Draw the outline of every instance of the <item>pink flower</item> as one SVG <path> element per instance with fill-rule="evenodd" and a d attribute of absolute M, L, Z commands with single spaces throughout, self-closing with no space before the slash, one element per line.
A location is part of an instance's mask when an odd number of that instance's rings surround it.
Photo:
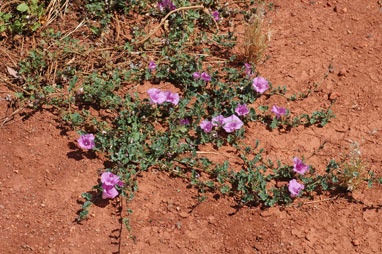
<path fill-rule="evenodd" d="M 272 110 L 272 112 L 276 114 L 276 118 L 280 118 L 282 116 L 286 114 L 286 109 L 281 107 L 279 107 L 275 105 L 273 105 Z"/>
<path fill-rule="evenodd" d="M 94 148 L 95 146 L 94 140 L 95 138 L 93 134 L 83 134 L 85 135 L 81 135 L 79 139 L 77 140 L 80 147 L 85 149 L 89 149 L 89 150 Z"/>
<path fill-rule="evenodd" d="M 215 126 L 222 126 L 224 122 L 224 116 L 222 115 L 218 115 L 220 116 L 213 117 L 212 120 L 212 125 Z"/>
<path fill-rule="evenodd" d="M 180 122 L 181 125 L 188 125 L 190 123 L 189 119 L 185 118 L 187 119 L 181 119 Z"/>
<path fill-rule="evenodd" d="M 307 171 L 309 170 L 309 166 L 304 164 L 301 160 L 296 157 L 294 159 L 294 166 L 293 170 L 298 173 L 302 175 Z"/>
<path fill-rule="evenodd" d="M 155 88 L 152 88 L 147 91 L 148 95 L 149 93 L 150 99 L 150 103 L 155 104 L 153 103 L 161 104 L 166 101 L 167 98 L 165 93 L 161 91 L 160 90 Z"/>
<path fill-rule="evenodd" d="M 116 190 L 115 185 L 117 185 L 121 187 L 123 186 L 123 182 L 121 181 L 119 176 L 112 174 L 114 173 L 109 172 L 105 172 L 101 175 L 101 179 L 103 191 L 102 198 L 104 199 L 109 198 L 113 198 L 117 196 L 118 195 L 118 191 Z"/>
<path fill-rule="evenodd" d="M 166 100 L 164 101 L 168 102 L 173 103 L 171 104 L 177 105 L 179 101 L 179 94 L 177 93 L 172 93 L 171 91 L 168 91 L 164 92 L 166 96 Z"/>
<path fill-rule="evenodd" d="M 147 91 L 150 97 L 150 103 L 155 104 L 153 103 L 161 104 L 165 102 L 169 102 L 175 105 L 177 105 L 179 101 L 179 94 L 177 93 L 173 93 L 170 91 L 159 91 L 161 90 L 154 88 L 152 88 Z"/>
<path fill-rule="evenodd" d="M 211 14 L 215 21 L 218 21 L 220 19 L 219 12 L 217 11 L 215 11 Z"/>
<path fill-rule="evenodd" d="M 202 75 L 198 72 L 194 72 L 193 75 L 194 80 L 198 80 L 201 76 Z"/>
<path fill-rule="evenodd" d="M 149 66 L 150 67 L 148 67 L 150 71 L 154 71 L 156 69 L 156 65 L 154 61 L 150 61 Z"/>
<path fill-rule="evenodd" d="M 111 199 L 115 198 L 118 194 L 118 192 L 115 187 L 109 185 L 103 184 L 102 185 L 103 190 L 102 197 L 104 199 L 111 198 Z"/>
<path fill-rule="evenodd" d="M 210 81 L 211 81 L 211 77 L 205 72 L 204 71 L 201 75 L 201 79 L 207 82 Z"/>
<path fill-rule="evenodd" d="M 253 86 L 256 91 L 257 92 L 261 94 L 263 93 L 269 88 L 268 81 L 266 80 L 262 77 L 257 77 L 253 79 Z"/>
<path fill-rule="evenodd" d="M 102 183 L 107 185 L 111 185 L 113 186 L 117 184 L 118 185 L 121 187 L 123 186 L 123 182 L 120 180 L 120 176 L 118 176 L 110 172 L 104 172 L 101 176 L 101 181 Z"/>
<path fill-rule="evenodd" d="M 223 129 L 228 133 L 230 133 L 241 128 L 243 126 L 243 122 L 235 115 L 232 115 L 232 116 L 225 118 L 224 117 L 223 124 Z"/>
<path fill-rule="evenodd" d="M 240 105 L 242 104 L 238 104 L 237 109 L 236 107 L 235 111 L 239 116 L 243 116 L 249 113 L 249 111 L 246 105 L 247 104 Z"/>
<path fill-rule="evenodd" d="M 205 120 L 201 122 L 200 126 L 204 131 L 205 133 L 209 133 L 212 129 L 213 126 L 211 122 L 207 120 Z"/>
<path fill-rule="evenodd" d="M 297 196 L 301 193 L 299 192 L 304 189 L 304 185 L 299 183 L 294 179 L 293 178 L 290 182 L 289 180 L 288 189 L 290 193 L 290 196 L 293 197 Z"/>

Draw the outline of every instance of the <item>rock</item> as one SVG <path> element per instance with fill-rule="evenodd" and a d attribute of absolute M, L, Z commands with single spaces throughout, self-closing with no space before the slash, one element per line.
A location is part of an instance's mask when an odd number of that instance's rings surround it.
<path fill-rule="evenodd" d="M 271 217 L 269 216 L 280 214 L 280 210 L 276 207 L 271 207 L 266 209 L 262 211 L 261 210 L 260 216 L 265 217 Z"/>
<path fill-rule="evenodd" d="M 358 239 L 354 239 L 353 238 L 352 243 L 354 246 L 359 246 L 360 245 L 360 241 Z"/>
<path fill-rule="evenodd" d="M 189 217 L 189 213 L 185 212 L 180 212 L 179 215 L 180 217 L 185 218 Z"/>
<path fill-rule="evenodd" d="M 347 13 L 348 11 L 346 7 L 342 9 L 343 14 L 344 13 Z"/>
<path fill-rule="evenodd" d="M 335 92 L 331 92 L 329 95 L 329 100 L 334 100 L 339 98 L 340 96 L 340 94 Z"/>
<path fill-rule="evenodd" d="M 264 217 L 268 217 L 272 216 L 272 212 L 269 210 L 265 210 L 261 212 L 260 215 L 260 216 Z"/>
<path fill-rule="evenodd" d="M 338 74 L 338 76 L 345 76 L 346 74 L 346 69 L 341 69 Z"/>

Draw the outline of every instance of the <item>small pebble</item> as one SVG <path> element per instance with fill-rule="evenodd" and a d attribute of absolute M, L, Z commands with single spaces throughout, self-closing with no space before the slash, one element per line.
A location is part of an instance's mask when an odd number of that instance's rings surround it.
<path fill-rule="evenodd" d="M 346 69 L 341 69 L 338 74 L 338 76 L 345 76 L 346 74 Z"/>
<path fill-rule="evenodd" d="M 180 211 L 179 216 L 183 218 L 186 218 L 190 215 L 186 212 L 181 212 Z"/>
<path fill-rule="evenodd" d="M 352 243 L 354 246 L 359 246 L 360 245 L 360 241 L 358 239 L 354 239 L 353 238 Z"/>

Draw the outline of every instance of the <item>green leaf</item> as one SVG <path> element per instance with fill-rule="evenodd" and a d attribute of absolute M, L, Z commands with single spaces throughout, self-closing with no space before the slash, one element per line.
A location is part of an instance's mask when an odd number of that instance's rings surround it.
<path fill-rule="evenodd" d="M 276 117 L 275 117 L 272 122 L 270 126 L 271 129 L 273 129 L 277 128 L 278 124 L 278 121 Z"/>
<path fill-rule="evenodd" d="M 369 179 L 368 182 L 368 188 L 371 188 L 373 184 L 373 183 L 372 179 Z"/>
<path fill-rule="evenodd" d="M 23 12 L 29 11 L 29 8 L 27 4 L 26 3 L 22 3 L 18 5 L 17 8 L 18 11 Z"/>
<path fill-rule="evenodd" d="M 323 189 L 324 190 L 328 190 L 328 184 L 326 180 L 327 179 L 323 179 L 322 178 L 321 185 Z"/>
<path fill-rule="evenodd" d="M 225 186 L 221 187 L 220 192 L 221 190 L 222 194 L 225 194 L 229 192 L 230 190 L 229 186 L 227 185 L 223 185 Z"/>
<path fill-rule="evenodd" d="M 93 197 L 93 195 L 89 193 L 82 193 L 81 196 L 88 201 L 90 201 Z"/>
<path fill-rule="evenodd" d="M 92 203 L 91 201 L 86 201 L 81 208 L 84 209 L 88 208 Z"/>
<path fill-rule="evenodd" d="M 54 93 L 55 92 L 55 88 L 52 86 L 47 86 L 43 88 L 45 92 L 50 93 Z"/>
<path fill-rule="evenodd" d="M 78 218 L 77 217 L 77 221 L 81 221 L 82 220 L 88 215 L 89 211 L 88 210 L 85 210 L 81 211 Z"/>
<path fill-rule="evenodd" d="M 260 106 L 257 108 L 261 111 L 267 111 L 269 107 L 270 106 Z"/>

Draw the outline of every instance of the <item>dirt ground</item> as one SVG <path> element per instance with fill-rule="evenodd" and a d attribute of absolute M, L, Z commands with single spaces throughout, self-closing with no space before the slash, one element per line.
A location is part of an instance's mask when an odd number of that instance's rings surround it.
<path fill-rule="evenodd" d="M 197 192 L 179 178 L 171 178 L 163 172 L 147 172 L 138 179 L 139 189 L 129 205 L 133 212 L 130 216 L 131 233 L 120 223 L 126 208 L 119 209 L 119 199 L 98 204 L 90 209 L 89 219 L 79 224 L 75 222 L 81 199 L 80 194 L 89 190 L 96 184 L 99 170 L 104 168 L 103 161 L 91 153 L 80 153 L 75 141 L 79 137 L 75 132 L 63 133 L 58 127 L 58 119 L 48 112 L 43 111 L 24 121 L 16 121 L 0 128 L 0 253 L 65 253 L 69 254 L 84 253 L 326 253 L 382 253 L 382 187 L 376 186 L 371 189 L 360 189 L 345 197 L 335 198 L 323 195 L 301 206 L 278 207 L 265 210 L 255 207 L 238 207 L 233 200 L 209 192 L 207 200 L 199 204 L 195 198 Z M 262 125 L 254 124 L 247 128 L 247 142 L 254 142 L 257 138 L 269 156 L 290 162 L 293 156 L 309 156 L 325 141 L 325 147 L 306 162 L 319 168 L 332 158 L 336 158 L 349 151 L 350 142 L 359 142 L 362 157 L 377 176 L 382 176 L 382 117 L 382 2 L 375 0 L 302 1 L 277 0 L 273 3 L 276 8 L 267 15 L 267 21 L 271 21 L 272 38 L 266 53 L 269 59 L 257 67 L 261 75 L 277 85 L 286 85 L 292 93 L 302 91 L 317 81 L 318 86 L 312 96 L 305 100 L 304 108 L 294 108 L 295 104 L 289 104 L 292 111 L 312 111 L 330 104 L 331 99 L 338 98 L 332 109 L 337 116 L 324 128 L 310 127 L 298 127 L 286 133 L 276 131 L 270 132 Z M 6 100 L 0 100 L 1 115 L 6 113 Z M 4 84 L 0 84 L 1 98 L 6 95 L 7 89 Z"/>

